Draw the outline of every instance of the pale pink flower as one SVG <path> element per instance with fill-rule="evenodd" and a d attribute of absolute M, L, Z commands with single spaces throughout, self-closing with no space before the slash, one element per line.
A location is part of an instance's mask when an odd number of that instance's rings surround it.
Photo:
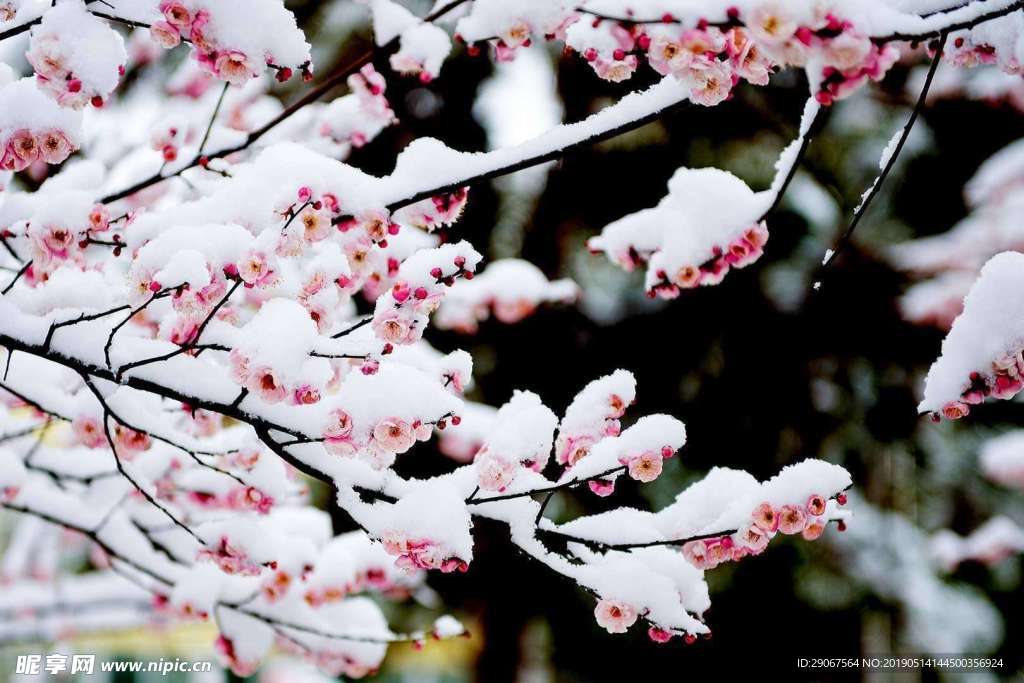
<path fill-rule="evenodd" d="M 272 368 L 265 366 L 252 370 L 246 385 L 250 392 L 258 396 L 267 403 L 275 403 L 283 401 L 287 395 L 287 390 Z"/>
<path fill-rule="evenodd" d="M 62 162 L 70 155 L 73 150 L 72 144 L 62 131 L 56 129 L 53 129 L 42 132 L 37 139 L 40 157 L 46 162 L 50 164 L 57 164 Z"/>
<path fill-rule="evenodd" d="M 698 569 L 703 569 L 707 568 L 708 562 L 708 552 L 707 545 L 702 541 L 698 540 L 688 542 L 682 546 L 682 552 L 685 559 Z"/>
<path fill-rule="evenodd" d="M 12 144 L 8 141 L 2 148 L 2 152 L 0 152 L 0 170 L 7 171 L 16 171 L 24 170 L 20 159 L 15 152 Z"/>
<path fill-rule="evenodd" d="M 372 241 L 377 242 L 386 239 L 391 224 L 390 215 L 384 211 L 367 211 L 359 216 L 357 220 L 357 224 L 362 227 L 366 234 Z"/>
<path fill-rule="evenodd" d="M 620 59 L 606 59 L 600 56 L 591 63 L 591 65 L 598 76 L 603 79 L 612 82 L 621 82 L 629 79 L 637 69 L 638 64 L 638 60 L 635 55 L 629 54 Z"/>
<path fill-rule="evenodd" d="M 257 75 L 244 53 L 232 50 L 228 50 L 218 54 L 214 62 L 214 73 L 228 82 L 237 85 L 243 85 Z"/>
<path fill-rule="evenodd" d="M 478 483 L 481 489 L 488 491 L 503 491 L 514 478 L 518 468 L 517 464 L 495 455 L 485 452 L 477 455 L 474 465 L 476 469 Z"/>
<path fill-rule="evenodd" d="M 271 262 L 263 252 L 257 251 L 249 251 L 240 261 L 237 267 L 240 278 L 249 286 L 259 286 L 269 284 L 274 280 L 275 274 Z"/>
<path fill-rule="evenodd" d="M 638 614 L 636 609 L 624 602 L 602 599 L 595 606 L 595 616 L 598 624 L 604 628 L 610 633 L 625 633 L 637 620 Z"/>
<path fill-rule="evenodd" d="M 179 29 L 171 23 L 164 21 L 157 21 L 152 24 L 149 29 L 151 37 L 157 44 L 166 49 L 171 49 L 177 46 L 181 41 L 181 35 Z"/>
<path fill-rule="evenodd" d="M 83 445 L 89 448 L 98 448 L 106 444 L 106 440 L 101 421 L 97 418 L 92 416 L 79 416 L 72 421 L 72 429 L 77 440 Z"/>
<path fill-rule="evenodd" d="M 535 303 L 526 298 L 509 301 L 500 299 L 495 300 L 493 306 L 495 318 L 501 322 L 507 324 L 513 324 L 520 321 L 533 313 L 536 309 Z"/>
<path fill-rule="evenodd" d="M 733 28 L 728 35 L 728 48 L 733 68 L 737 74 L 752 84 L 761 85 L 768 85 L 773 65 L 770 59 L 762 52 L 754 41 L 750 40 L 745 31 L 740 28 Z"/>
<path fill-rule="evenodd" d="M 754 524 L 761 529 L 769 532 L 773 532 L 778 528 L 779 520 L 777 512 L 768 502 L 763 502 L 753 511 L 752 518 Z"/>
<path fill-rule="evenodd" d="M 308 384 L 304 384 L 293 390 L 293 402 L 297 405 L 309 405 L 319 402 L 321 397 L 319 389 Z"/>
<path fill-rule="evenodd" d="M 969 412 L 969 405 L 957 401 L 953 401 L 946 404 L 942 409 L 942 414 L 948 419 L 954 420 L 966 416 Z"/>
<path fill-rule="evenodd" d="M 826 509 L 826 501 L 824 497 L 818 494 L 812 494 L 808 499 L 806 506 L 806 509 L 809 514 L 815 516 L 820 516 L 824 514 Z"/>
<path fill-rule="evenodd" d="M 20 161 L 22 168 L 26 167 L 40 157 L 40 148 L 37 140 L 31 131 L 25 129 L 21 129 L 14 132 L 9 140 L 9 144 Z"/>
<path fill-rule="evenodd" d="M 749 31 L 757 40 L 767 43 L 782 43 L 793 37 L 798 27 L 795 17 L 787 11 L 784 4 L 780 2 L 764 2 L 755 6 L 748 17 L 745 17 L 745 23 Z"/>
<path fill-rule="evenodd" d="M 209 13 L 205 10 L 200 10 L 196 14 L 188 28 L 190 40 L 193 44 L 200 52 L 197 57 L 203 54 L 210 54 L 215 53 L 215 46 L 205 33 L 209 24 Z M 208 64 L 211 71 L 214 68 L 212 64 Z"/>
<path fill-rule="evenodd" d="M 330 233 L 331 223 L 331 219 L 327 212 L 322 210 L 317 210 L 311 206 L 307 206 L 300 214 L 298 219 L 302 226 L 304 239 L 308 242 L 317 242 L 327 237 Z"/>
<path fill-rule="evenodd" d="M 262 595 L 266 601 L 272 603 L 277 601 L 286 594 L 292 583 L 292 577 L 288 572 L 279 570 L 273 573 L 264 582 L 261 587 Z"/>
<path fill-rule="evenodd" d="M 409 344 L 419 339 L 421 333 L 397 310 L 389 310 L 382 316 L 375 316 L 372 325 L 374 332 L 379 339 L 395 344 Z"/>
<path fill-rule="evenodd" d="M 433 431 L 432 426 L 418 421 L 413 424 L 414 437 L 419 441 L 427 441 L 431 438 Z"/>
<path fill-rule="evenodd" d="M 614 492 L 615 484 L 614 480 L 595 479 L 588 482 L 589 489 L 596 495 L 600 497 L 605 497 L 609 496 Z"/>
<path fill-rule="evenodd" d="M 180 29 L 188 29 L 192 21 L 192 15 L 182 2 L 170 0 L 166 0 L 160 3 L 159 9 L 166 19 L 168 23 Z"/>
<path fill-rule="evenodd" d="M 789 535 L 801 532 L 806 525 L 807 519 L 806 513 L 799 507 L 792 505 L 785 505 L 780 509 L 779 516 L 779 531 Z"/>
<path fill-rule="evenodd" d="M 65 56 L 57 37 L 53 35 L 48 35 L 37 40 L 33 39 L 29 50 L 25 55 L 38 77 L 46 81 L 57 82 L 64 80 L 67 74 Z"/>
<path fill-rule="evenodd" d="M 690 70 L 686 81 L 690 88 L 690 96 L 694 102 L 707 106 L 715 106 L 729 97 L 733 86 L 733 76 L 727 63 L 714 61 L 705 68 Z"/>
<path fill-rule="evenodd" d="M 397 417 L 389 417 L 381 420 L 373 429 L 373 437 L 379 447 L 388 452 L 401 453 L 406 451 L 415 444 L 415 436 L 408 422 Z"/>
<path fill-rule="evenodd" d="M 244 385 L 248 382 L 250 375 L 250 362 L 247 356 L 237 349 L 233 349 L 229 354 L 229 360 L 230 372 L 232 380 L 240 385 Z"/>
<path fill-rule="evenodd" d="M 738 532 L 738 542 L 752 551 L 756 554 L 763 550 L 767 545 L 770 539 L 769 538 L 768 532 L 753 523 L 752 523 Z"/>
<path fill-rule="evenodd" d="M 348 444 L 351 439 L 353 431 L 353 422 L 349 414 L 340 408 L 336 408 L 330 412 L 327 425 L 323 432 L 324 444 L 330 450 L 338 444 Z M 350 454 L 346 451 L 345 455 Z M 342 448 L 347 451 L 347 448 Z"/>
<path fill-rule="evenodd" d="M 669 642 L 673 638 L 673 633 L 667 630 L 655 626 L 651 626 L 648 631 L 648 636 L 652 641 L 660 644 Z"/>
<path fill-rule="evenodd" d="M 129 459 L 137 453 L 150 449 L 151 444 L 151 440 L 148 434 L 118 424 L 114 429 L 113 434 L 113 440 L 117 449 L 117 453 L 122 457 Z"/>
<path fill-rule="evenodd" d="M 575 437 L 559 437 L 560 445 L 556 453 L 556 461 L 560 464 L 571 466 L 589 454 L 590 448 L 594 442 L 594 438 L 586 435 L 582 435 Z"/>
<path fill-rule="evenodd" d="M 746 242 L 750 244 L 755 249 L 760 250 L 764 247 L 768 240 L 769 234 L 765 223 L 761 222 L 753 226 L 746 231 L 743 236 Z"/>
<path fill-rule="evenodd" d="M 406 536 L 400 532 L 394 530 L 390 530 L 383 533 L 380 540 L 386 552 L 392 555 L 401 555 L 407 552 L 408 548 L 408 540 Z"/>
<path fill-rule="evenodd" d="M 522 20 L 516 20 L 497 35 L 499 38 L 508 48 L 515 48 L 527 45 L 531 39 L 531 28 L 529 24 Z"/>
<path fill-rule="evenodd" d="M 639 481 L 646 483 L 653 481 L 661 474 L 663 467 L 663 459 L 659 453 L 650 452 L 646 452 L 632 458 L 628 462 L 628 470 L 630 477 Z"/>
<path fill-rule="evenodd" d="M 846 71 L 862 65 L 872 51 L 872 44 L 869 38 L 848 30 L 840 34 L 826 43 L 823 53 L 823 58 L 826 65 L 832 66 L 842 71 Z"/>
<path fill-rule="evenodd" d="M 104 232 L 109 228 L 110 218 L 109 210 L 102 204 L 96 204 L 90 212 L 89 217 L 89 230 L 93 232 Z"/>
<path fill-rule="evenodd" d="M 678 40 L 663 34 L 659 34 L 652 39 L 647 50 L 648 59 L 650 66 L 663 75 L 679 71 L 685 67 L 690 57 L 689 53 L 684 52 L 682 44 Z"/>
<path fill-rule="evenodd" d="M 821 536 L 825 527 L 825 522 L 819 519 L 814 519 L 804 527 L 801 532 L 802 536 L 805 540 L 811 541 L 815 540 Z"/>
<path fill-rule="evenodd" d="M 39 236 L 42 245 L 50 256 L 55 258 L 64 259 L 68 257 L 68 251 L 75 243 L 75 234 L 70 230 L 62 225 L 44 225 Z"/>
<path fill-rule="evenodd" d="M 700 283 L 702 275 L 701 271 L 698 266 L 689 265 L 685 265 L 679 268 L 674 277 L 673 282 L 680 287 L 685 288 L 696 288 Z"/>

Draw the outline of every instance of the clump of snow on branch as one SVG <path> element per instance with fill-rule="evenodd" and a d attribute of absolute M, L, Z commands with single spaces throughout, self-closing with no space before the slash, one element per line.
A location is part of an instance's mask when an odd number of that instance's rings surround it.
<path fill-rule="evenodd" d="M 55 99 L 62 106 L 78 110 L 89 103 L 100 108 L 115 88 L 124 72 L 127 59 L 123 38 L 105 22 L 89 13 L 80 0 L 64 0 L 46 12 L 41 23 L 32 29 L 30 45 L 26 57 L 34 69 L 37 82 L 43 91 Z"/>
<path fill-rule="evenodd" d="M 38 89 L 30 78 L 5 82 L 0 77 L 0 171 L 22 171 L 38 160 L 50 164 L 59 164 L 80 147 L 82 118 L 80 113 L 60 106 Z"/>
<path fill-rule="evenodd" d="M 309 46 L 294 17 L 281 0 L 254 0 L 241 4 L 219 0 L 160 0 L 154 10 L 146 13 L 146 18 L 152 18 L 150 32 L 154 40 L 164 48 L 173 48 L 183 41 L 190 42 L 193 57 L 202 69 L 216 77 L 235 85 L 241 85 L 269 68 L 275 71 L 278 80 L 287 81 L 298 69 L 306 80 L 312 77 Z"/>
<path fill-rule="evenodd" d="M 968 414 L 971 406 L 981 403 L 987 398 L 1010 399 L 1024 387 L 1024 362 L 1020 353 L 1024 347 L 1024 312 L 1021 301 L 1011 294 L 1019 290 L 1024 269 L 1024 254 L 1005 252 L 994 257 L 982 268 L 980 276 L 965 299 L 963 312 L 954 322 L 942 345 L 942 353 L 929 370 L 919 411 L 940 414 L 949 419 L 957 419 Z"/>
<path fill-rule="evenodd" d="M 475 333 L 480 322 L 492 316 L 500 322 L 511 325 L 533 314 L 539 306 L 549 303 L 569 303 L 575 301 L 579 293 L 578 287 L 570 280 L 549 281 L 537 267 L 526 261 L 518 259 L 500 259 L 489 264 L 483 272 L 470 281 L 462 281 L 453 286 L 438 309 L 434 322 L 437 327 L 444 329 L 454 329 L 466 333 Z"/>
<path fill-rule="evenodd" d="M 605 253 L 614 262 L 628 271 L 647 265 L 645 284 L 649 294 L 670 298 L 678 295 L 680 290 L 719 284 L 731 268 L 742 268 L 759 259 L 768 238 L 767 226 L 759 219 L 765 208 L 763 200 L 742 181 L 728 172 L 708 169 L 679 169 L 668 182 L 668 193 L 656 207 L 632 214 L 607 225 L 600 235 L 589 240 L 588 246 L 592 251 Z"/>
<path fill-rule="evenodd" d="M 967 561 L 972 561 L 994 566 L 1006 559 L 1024 551 L 1024 530 L 1009 518 L 1000 516 L 989 520 L 966 536 L 961 536 L 950 530 L 943 530 L 932 536 L 932 554 L 945 571 L 953 571 L 959 565 Z"/>
<path fill-rule="evenodd" d="M 1017 429 L 987 440 L 983 444 L 979 453 L 979 465 L 982 472 L 988 479 L 1001 485 L 1020 490 L 1024 490 L 1024 434 Z"/>

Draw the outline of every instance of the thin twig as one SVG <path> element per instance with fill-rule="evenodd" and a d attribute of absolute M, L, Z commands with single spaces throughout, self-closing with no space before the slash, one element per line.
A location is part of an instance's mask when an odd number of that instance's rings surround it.
<path fill-rule="evenodd" d="M 879 174 L 855 211 L 851 222 L 835 243 L 822 263 L 815 279 L 815 290 L 820 289 L 821 279 L 825 272 L 843 250 L 849 243 L 856 229 L 893 168 L 923 108 L 936 73 L 949 34 L 944 32 L 941 35 L 924 84 L 909 118 L 904 127 L 896 145 Z"/>

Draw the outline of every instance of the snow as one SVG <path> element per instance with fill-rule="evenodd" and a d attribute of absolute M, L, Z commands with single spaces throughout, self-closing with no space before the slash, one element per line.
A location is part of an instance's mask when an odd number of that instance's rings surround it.
<path fill-rule="evenodd" d="M 998 516 L 990 519 L 964 538 L 949 530 L 944 530 L 934 535 L 931 542 L 933 556 L 945 570 L 951 571 L 963 562 L 971 560 L 993 565 L 997 564 L 1008 557 L 1024 551 L 1024 530 L 1009 518 Z"/>
<path fill-rule="evenodd" d="M 123 38 L 104 21 L 92 15 L 81 0 L 62 0 L 44 13 L 41 23 L 33 28 L 27 58 L 34 67 L 42 90 L 52 96 L 63 106 L 80 109 L 94 97 L 106 99 L 119 84 L 120 71 L 127 61 Z M 75 91 L 69 84 L 78 81 L 81 87 Z"/>
<path fill-rule="evenodd" d="M 979 453 L 979 465 L 982 472 L 987 478 L 1001 485 L 1017 489 L 1024 488 L 1024 432 L 1017 429 L 987 440 L 983 443 Z"/>
<path fill-rule="evenodd" d="M 32 78 L 24 78 L 0 85 L 0 139 L 6 141 L 17 130 L 28 129 L 38 134 L 50 129 L 61 131 L 70 141 L 76 150 L 81 140 L 82 116 L 80 112 L 61 107 L 39 89 Z"/>
<path fill-rule="evenodd" d="M 955 321 L 949 333 L 943 341 L 941 354 L 931 367 L 926 378 L 923 397 L 918 407 L 921 413 L 940 411 L 947 403 L 958 400 L 969 384 L 971 373 L 977 372 L 990 377 L 992 362 L 1007 354 L 1014 355 L 1024 343 L 1024 302 L 1006 294 L 1020 290 L 1024 273 L 1024 254 L 1005 252 L 991 258 L 982 269 L 981 274 L 964 301 L 964 311 Z"/>

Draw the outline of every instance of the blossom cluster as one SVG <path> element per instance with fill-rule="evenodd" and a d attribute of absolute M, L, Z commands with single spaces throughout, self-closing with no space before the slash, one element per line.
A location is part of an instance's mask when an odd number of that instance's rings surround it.
<path fill-rule="evenodd" d="M 767 226 L 759 218 L 764 206 L 762 195 L 754 192 L 741 180 L 727 172 L 716 169 L 684 169 L 677 170 L 668 183 L 668 193 L 656 207 L 639 211 L 607 225 L 600 234 L 587 240 L 591 253 L 605 253 L 613 262 L 628 271 L 647 265 L 646 283 L 648 295 L 674 299 L 681 290 L 720 284 L 731 269 L 745 267 L 760 258 L 768 238 Z"/>
<path fill-rule="evenodd" d="M 127 58 L 122 37 L 103 21 L 92 15 L 79 0 L 59 3 L 44 14 L 41 23 L 32 29 L 30 45 L 26 57 L 35 71 L 36 79 L 41 89 L 56 100 L 61 106 L 79 109 L 90 103 L 100 108 L 116 87 L 120 78 L 124 74 Z"/>
<path fill-rule="evenodd" d="M 682 546 L 683 555 L 698 569 L 713 569 L 723 562 L 734 561 L 763 552 L 776 533 L 787 535 L 800 534 L 805 540 L 812 541 L 820 537 L 829 521 L 826 516 L 827 504 L 825 497 L 819 494 L 812 494 L 804 504 L 786 504 L 776 508 L 769 502 L 760 503 L 751 513 L 750 522 L 733 534 L 691 541 Z M 840 505 L 846 503 L 845 495 L 841 493 L 836 497 Z M 841 519 L 837 526 L 842 531 L 846 526 Z"/>
<path fill-rule="evenodd" d="M 839 2 L 816 7 L 761 0 L 754 2 L 739 2 L 720 13 L 696 14 L 689 7 L 679 8 L 683 14 L 666 13 L 661 16 L 637 17 L 640 12 L 632 9 L 619 16 L 602 14 L 602 2 L 575 9 L 570 3 L 555 2 L 542 9 L 512 13 L 490 3 L 477 3 L 456 27 L 457 35 L 475 51 L 482 40 L 492 44 L 498 61 L 513 59 L 517 48 L 529 46 L 535 35 L 549 40 L 564 39 L 567 48 L 581 55 L 602 79 L 617 82 L 631 78 L 643 59 L 659 74 L 671 75 L 687 85 L 692 101 L 711 107 L 727 99 L 740 80 L 766 86 L 773 71 L 790 66 L 803 67 L 813 65 L 820 80 L 815 95 L 823 105 L 845 97 L 869 80 L 880 80 L 900 56 L 895 45 L 874 43 L 862 25 L 871 25 L 871 14 L 849 18 Z"/>
<path fill-rule="evenodd" d="M 1007 400 L 1011 399 L 1019 393 L 1024 386 L 1024 347 L 1002 355 L 993 360 L 987 372 L 974 371 L 969 374 L 969 383 L 957 400 L 947 402 L 941 409 L 942 416 L 952 420 L 961 418 L 969 414 L 971 405 L 981 404 L 988 398 Z"/>
<path fill-rule="evenodd" d="M 386 81 L 369 63 L 347 79 L 350 94 L 332 101 L 319 113 L 319 135 L 337 147 L 332 156 L 340 156 L 348 148 L 359 149 L 374 139 L 387 127 L 398 122 L 385 96 Z"/>
<path fill-rule="evenodd" d="M 420 251 L 404 261 L 388 294 L 377 299 L 372 322 L 373 329 L 378 338 L 390 344 L 405 345 L 413 343 L 420 339 L 429 317 L 438 307 L 446 293 L 446 289 L 454 285 L 456 279 L 461 277 L 472 279 L 482 256 L 465 241 L 454 244 L 447 244 L 433 250 Z"/>
<path fill-rule="evenodd" d="M 943 343 L 941 356 L 934 362 L 927 375 L 923 399 L 919 406 L 920 413 L 932 413 L 934 418 L 958 419 L 967 415 L 972 405 L 981 404 L 986 398 L 1011 399 L 1024 388 L 1024 356 L 1020 341 L 1022 337 L 1021 318 L 1015 311 L 1021 306 L 1014 300 L 1005 296 L 1005 291 L 1012 291 L 1020 280 L 1020 266 L 1024 256 L 1016 252 L 1003 252 L 989 260 L 965 299 L 963 312 L 957 318 Z"/>
<path fill-rule="evenodd" d="M 150 32 L 154 40 L 164 48 L 174 48 L 184 40 L 191 44 L 193 57 L 201 68 L 214 76 L 234 85 L 243 85 L 260 74 L 265 67 L 275 70 L 278 81 L 288 81 L 297 68 L 307 81 L 312 78 L 309 48 L 291 13 L 278 0 L 259 0 L 242 7 L 227 3 L 199 0 L 161 0 L 157 8 L 163 17 L 151 25 Z"/>
<path fill-rule="evenodd" d="M 31 79 L 8 80 L 0 63 L 0 171 L 23 171 L 35 163 L 59 164 L 78 148 L 81 123 L 81 115 L 77 112 L 62 108 L 40 91 Z"/>
<path fill-rule="evenodd" d="M 31 246 L 32 260 L 31 272 L 26 272 L 26 280 L 31 283 L 45 282 L 55 271 L 65 266 L 84 269 L 87 265 L 87 249 L 102 235 L 111 229 L 111 218 L 106 207 L 93 201 L 89 193 L 74 191 L 64 193 L 63 201 L 58 205 L 44 203 L 30 212 L 25 220 L 14 221 L 6 228 L 15 235 L 24 236 Z M 109 242 L 116 247 L 121 238 L 119 233 Z"/>
<path fill-rule="evenodd" d="M 384 548 L 387 553 L 396 557 L 395 565 L 404 570 L 408 571 L 437 569 L 444 573 L 458 572 L 467 572 L 469 566 L 467 562 L 455 556 L 446 556 L 446 552 L 443 546 L 429 539 L 410 538 L 399 532 L 391 532 L 385 534 L 381 540 Z"/>
<path fill-rule="evenodd" d="M 541 304 L 558 302 L 567 303 L 574 301 L 580 293 L 576 284 L 569 280 L 549 281 L 537 267 L 526 261 L 518 259 L 500 259 L 489 264 L 485 270 L 471 281 L 461 281 L 452 288 L 439 308 L 434 319 L 434 326 L 444 329 L 453 329 L 465 333 L 476 333 L 479 323 L 492 315 L 498 321 L 505 324 L 514 324 L 533 314 Z"/>

